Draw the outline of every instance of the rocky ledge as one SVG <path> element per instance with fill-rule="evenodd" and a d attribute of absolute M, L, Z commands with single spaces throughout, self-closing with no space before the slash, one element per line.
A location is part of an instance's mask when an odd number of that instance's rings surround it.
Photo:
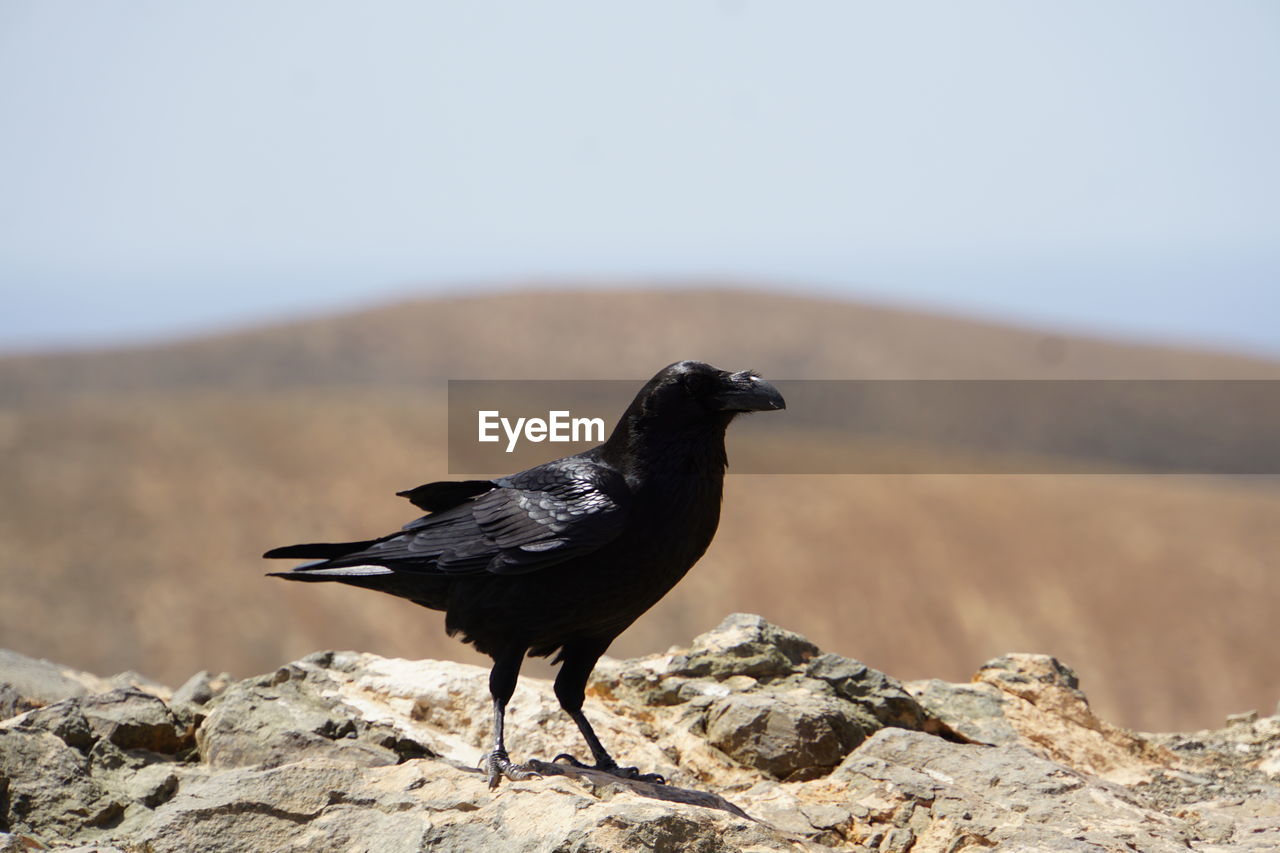
<path fill-rule="evenodd" d="M 454 663 L 390 659 L 352 652 L 321 652 L 244 682 L 202 673 L 174 692 L 130 673 L 107 680 L 8 652 L 0 653 L 0 852 L 63 849 L 109 851 L 416 851 L 429 849 L 533 851 L 668 851 L 812 850 L 955 851 L 984 848 L 1036 851 L 1280 850 L 1280 718 L 1239 715 L 1221 730 L 1175 735 L 1136 734 L 1108 724 L 1093 715 L 1072 671 L 1050 656 L 1010 655 L 988 662 L 967 685 L 932 681 L 902 683 L 851 659 L 823 653 L 802 636 L 738 613 L 685 649 L 638 660 L 603 661 L 592 681 L 587 711 L 616 756 L 669 780 L 665 787 L 547 763 L 542 777 L 489 789 L 476 766 L 490 733 L 486 670 Z M 581 750 L 578 733 L 556 704 L 549 682 L 525 679 L 511 704 L 508 741 L 517 760 Z"/>

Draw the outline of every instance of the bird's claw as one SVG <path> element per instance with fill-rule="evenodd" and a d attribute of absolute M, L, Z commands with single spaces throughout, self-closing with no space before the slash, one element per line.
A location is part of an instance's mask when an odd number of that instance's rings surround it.
<path fill-rule="evenodd" d="M 526 765 L 522 765 L 511 762 L 507 753 L 500 751 L 489 752 L 481 758 L 480 767 L 488 773 L 488 787 L 492 790 L 498 787 L 500 780 L 504 777 L 512 781 L 521 781 L 536 778 L 541 778 L 541 774 Z"/>
<path fill-rule="evenodd" d="M 663 775 L 655 773 L 640 773 L 637 767 L 616 767 L 611 770 L 605 771 L 624 778 L 659 785 L 666 785 L 666 780 Z"/>
<path fill-rule="evenodd" d="M 637 767 L 621 767 L 611 760 L 607 762 L 601 762 L 594 765 L 585 764 L 572 755 L 562 752 L 553 759 L 553 763 L 559 763 L 563 762 L 580 769 L 588 769 L 606 773 L 623 779 L 632 780 L 662 785 L 666 785 L 666 778 L 660 774 L 642 774 Z"/>

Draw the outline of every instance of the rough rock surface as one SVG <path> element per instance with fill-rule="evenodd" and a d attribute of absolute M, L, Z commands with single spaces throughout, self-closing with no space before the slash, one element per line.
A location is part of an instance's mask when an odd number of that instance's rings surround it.
<path fill-rule="evenodd" d="M 1161 736 L 1124 731 L 1094 717 L 1072 671 L 1051 657 L 1011 654 L 983 665 L 971 684 L 900 683 L 853 660 L 823 653 L 801 636 L 739 613 L 683 649 L 634 661 L 603 660 L 590 686 L 587 713 L 617 757 L 669 779 L 664 787 L 564 765 L 540 763 L 543 776 L 490 791 L 476 765 L 490 736 L 486 670 L 452 663 L 387 659 L 351 652 L 317 653 L 264 676 L 238 682 L 203 672 L 172 693 L 135 676 L 101 679 L 9 653 L 0 656 L 0 853 L 46 849 L 117 851 L 410 851 L 448 849 L 603 851 L 876 850 L 922 853 L 979 849 L 1093 851 L 1280 850 L 1280 717 L 1238 715 L 1222 730 Z M 583 752 L 576 730 L 560 711 L 547 681 L 522 680 L 510 707 L 508 741 L 517 760 L 549 760 L 562 751 Z"/>

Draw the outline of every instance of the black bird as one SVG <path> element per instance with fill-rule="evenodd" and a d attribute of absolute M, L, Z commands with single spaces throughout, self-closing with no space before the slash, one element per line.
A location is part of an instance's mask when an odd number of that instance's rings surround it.
<path fill-rule="evenodd" d="M 724 430 L 737 414 L 786 408 L 780 392 L 751 371 L 730 373 L 696 361 L 683 361 L 664 368 L 641 389 L 604 445 L 500 479 L 432 483 L 398 493 L 429 514 L 384 537 L 358 542 L 288 546 L 265 553 L 267 558 L 318 558 L 291 571 L 271 574 L 297 581 L 336 581 L 393 594 L 446 613 L 446 629 L 495 660 L 488 680 L 494 704 L 494 747 L 484 761 L 493 788 L 502 776 L 522 780 L 537 774 L 509 760 L 503 734 L 505 707 L 514 690 L 524 655 L 549 656 L 561 666 L 553 687 L 560 704 L 581 730 L 598 769 L 631 778 L 661 781 L 661 777 L 619 767 L 597 738 L 582 710 L 586 683 L 596 662 L 618 635 L 667 593 L 705 552 L 717 530 L 726 464 Z"/>

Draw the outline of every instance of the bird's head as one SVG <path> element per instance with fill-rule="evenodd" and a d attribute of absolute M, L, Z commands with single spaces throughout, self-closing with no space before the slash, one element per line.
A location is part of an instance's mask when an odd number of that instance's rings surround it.
<path fill-rule="evenodd" d="M 776 388 L 751 371 L 729 372 L 699 361 L 681 361 L 666 367 L 645 384 L 621 418 L 603 449 L 606 459 L 610 459 L 629 473 L 663 467 L 687 469 L 690 461 L 722 476 L 727 461 L 723 441 L 725 428 L 738 414 L 783 409 L 786 403 Z"/>
<path fill-rule="evenodd" d="M 646 420 L 656 419 L 671 427 L 700 424 L 726 425 L 736 414 L 785 409 L 785 401 L 777 389 L 750 370 L 732 373 L 702 362 L 687 360 L 669 365 L 654 376 L 640 391 L 627 414 Z"/>

